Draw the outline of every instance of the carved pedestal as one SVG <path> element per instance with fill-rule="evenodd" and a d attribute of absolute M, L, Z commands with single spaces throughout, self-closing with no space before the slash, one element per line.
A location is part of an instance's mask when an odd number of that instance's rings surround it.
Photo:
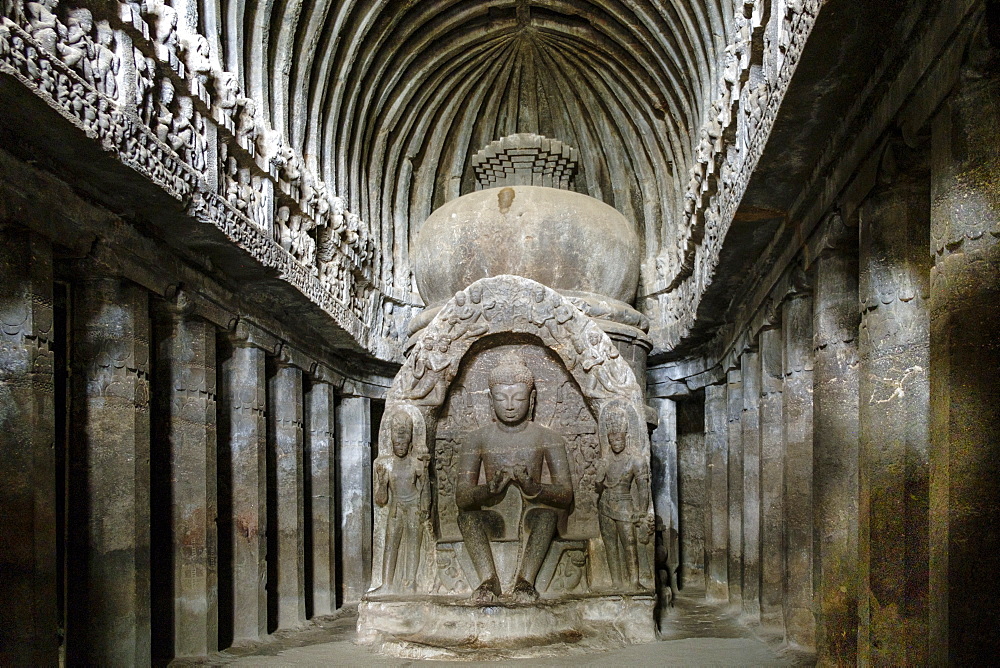
<path fill-rule="evenodd" d="M 650 453 L 642 391 L 630 362 L 646 366 L 641 331 L 624 344 L 609 337 L 606 324 L 585 315 L 572 299 L 527 278 L 503 276 L 478 280 L 438 310 L 431 321 L 411 339 L 412 349 L 389 394 L 373 474 L 375 516 L 371 587 L 360 605 L 360 639 L 387 653 L 410 658 L 474 657 L 476 650 L 490 650 L 490 657 L 540 655 L 566 646 L 591 649 L 655 639 L 654 521 L 649 469 Z"/>

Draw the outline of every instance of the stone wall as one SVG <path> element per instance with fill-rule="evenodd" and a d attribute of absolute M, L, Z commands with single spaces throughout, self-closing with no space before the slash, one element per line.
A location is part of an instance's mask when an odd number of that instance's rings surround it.
<path fill-rule="evenodd" d="M 756 283 L 732 318 L 700 352 L 650 369 L 650 393 L 704 406 L 704 459 L 690 457 L 684 445 L 695 440 L 679 415 L 677 437 L 682 570 L 701 529 L 685 531 L 685 509 L 695 507 L 705 514 L 705 581 L 681 580 L 684 585 L 704 586 L 707 596 L 740 607 L 744 621 L 797 647 L 816 652 L 821 665 L 965 663 L 996 645 L 996 606 L 974 575 L 997 555 L 990 507 L 995 496 L 995 445 L 1000 439 L 993 405 L 997 390 L 994 359 L 995 277 L 997 159 L 984 148 L 998 142 L 993 106 L 984 96 L 996 95 L 996 15 L 970 6 L 962 17 L 948 15 L 965 55 L 927 69 L 936 96 L 880 120 L 889 125 L 859 170 L 836 174 L 822 184 L 825 192 L 840 191 L 817 225 L 794 246 L 782 246 L 784 264 L 770 268 L 775 280 Z M 878 102 L 931 84 L 908 71 L 896 72 L 896 89 L 885 92 Z M 941 33 L 924 32 L 925 45 L 940 44 Z"/>
<path fill-rule="evenodd" d="M 360 354 L 334 350 L 305 323 L 276 318 L 254 299 L 163 245 L 150 243 L 114 215 L 77 197 L 63 183 L 4 153 L 0 155 L 4 195 L 0 218 L 2 284 L 16 288 L 2 291 L 3 340 L 0 344 L 2 451 L 12 465 L 2 508 L 13 534 L 1 550 L 3 591 L 22 592 L 6 608 L 2 662 L 16 664 L 55 664 L 62 643 L 68 662 L 139 665 L 172 658 L 206 656 L 229 646 L 259 642 L 277 629 L 293 628 L 352 602 L 367 588 L 367 573 L 352 566 L 363 562 L 347 518 L 369 514 L 371 403 L 383 400 L 391 378 L 359 363 Z M 361 469 L 346 471 L 349 452 L 360 453 Z"/>

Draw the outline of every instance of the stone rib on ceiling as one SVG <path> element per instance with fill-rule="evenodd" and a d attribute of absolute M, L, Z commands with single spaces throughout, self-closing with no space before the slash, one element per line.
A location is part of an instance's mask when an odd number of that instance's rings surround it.
<path fill-rule="evenodd" d="M 731 33 L 731 0 L 560 0 L 546 2 L 462 0 L 199 0 L 207 34 L 220 34 L 222 60 L 261 105 L 262 118 L 304 156 L 309 167 L 360 214 L 383 245 L 378 271 L 388 283 L 409 288 L 408 244 L 431 210 L 475 187 L 468 159 L 488 142 L 515 132 L 533 132 L 561 140 L 579 149 L 580 165 L 575 188 L 613 205 L 635 223 L 648 259 L 674 240 L 682 190 L 706 107 L 718 87 L 716 65 Z"/>

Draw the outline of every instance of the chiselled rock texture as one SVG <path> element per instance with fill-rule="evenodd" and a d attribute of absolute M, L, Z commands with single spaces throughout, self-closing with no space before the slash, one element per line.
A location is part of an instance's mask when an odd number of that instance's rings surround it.
<path fill-rule="evenodd" d="M 743 494 L 742 523 L 742 611 L 752 623 L 760 620 L 761 569 L 760 552 L 761 528 L 761 453 L 760 406 L 761 368 L 759 351 L 748 351 L 742 355 L 740 361 L 742 392 L 742 401 L 740 421 L 742 450 L 743 454 L 742 487 Z"/>
<path fill-rule="evenodd" d="M 202 656 L 218 650 L 218 571 L 217 493 L 216 334 L 214 325 L 184 312 L 186 299 L 182 293 L 174 303 L 159 305 L 154 322 L 157 368 L 153 384 L 155 399 L 154 407 L 163 418 L 162 429 L 154 438 L 156 448 L 169 452 L 167 467 L 173 511 L 170 518 L 173 572 L 173 625 L 174 655 L 179 657 Z"/>
<path fill-rule="evenodd" d="M 995 100 L 1000 88 L 995 56 L 997 47 L 996 19 L 994 15 L 974 38 L 972 55 L 960 83 L 933 120 L 932 153 L 931 249 L 934 260 L 930 284 L 931 499 L 930 558 L 930 657 L 933 662 L 959 664 L 973 662 L 998 641 L 998 606 L 989 588 L 977 584 L 977 575 L 995 570 L 1000 554 L 996 514 L 998 463 L 997 365 L 1000 354 L 996 338 L 1000 281 L 1000 248 L 997 244 L 1000 220 L 1000 160 L 989 147 L 997 142 L 998 115 Z"/>
<path fill-rule="evenodd" d="M 73 293 L 73 367 L 72 374 L 73 424 L 68 466 L 69 485 L 84 497 L 67 510 L 67 549 L 82 557 L 67 564 L 67 634 L 68 662 L 86 664 L 146 664 L 150 662 L 150 414 L 149 389 L 150 325 L 148 296 L 141 287 L 120 278 L 96 276 L 79 284 Z"/>
<path fill-rule="evenodd" d="M 786 638 L 791 643 L 809 648 L 814 644 L 815 622 L 812 611 L 813 579 L 812 507 L 813 503 L 813 426 L 812 299 L 808 296 L 795 296 L 784 303 L 782 314 L 782 335 L 784 346 L 784 386 L 782 392 L 784 428 L 784 447 L 785 567 L 786 577 L 784 609 Z"/>
<path fill-rule="evenodd" d="M 369 587 L 372 573 L 372 458 L 371 403 L 367 397 L 344 397 L 340 402 L 336 424 L 338 449 L 338 487 L 340 498 L 340 530 L 343 537 L 341 559 L 343 569 L 341 581 L 342 599 L 346 602 L 358 602 Z"/>
<path fill-rule="evenodd" d="M 863 310 L 859 333 L 860 455 L 860 558 L 865 562 L 860 605 L 859 658 L 862 662 L 921 663 L 927 661 L 928 585 L 925 565 L 928 558 L 929 346 L 928 287 L 931 258 L 927 252 L 930 208 L 929 183 L 926 174 L 926 156 L 891 143 L 887 148 L 880 167 L 883 179 L 860 210 L 860 259 L 859 294 Z"/>
<path fill-rule="evenodd" d="M 52 260 L 51 246 L 43 239 L 21 230 L 0 226 L 0 323 L 0 454 L 9 473 L 0 493 L 0 519 L 6 536 L 0 548 L 0 585 L 6 594 L 0 624 L 9 631 L 0 647 L 0 663 L 15 665 L 55 664 L 58 660 L 57 646 L 52 643 L 58 628 L 56 597 L 57 578 L 56 553 L 56 482 L 54 472 L 55 408 L 54 402 Z"/>
<path fill-rule="evenodd" d="M 260 640 L 267 634 L 266 554 L 267 506 L 266 450 L 267 444 L 265 351 L 253 341 L 251 332 L 239 329 L 222 352 L 219 363 L 221 371 L 219 389 L 220 416 L 219 445 L 220 485 L 226 505 L 219 508 L 220 532 L 220 551 L 228 556 L 230 573 L 220 578 L 220 594 L 230 615 L 230 621 L 221 620 L 232 642 Z"/>
<path fill-rule="evenodd" d="M 728 555 L 728 595 L 730 604 L 742 607 L 743 567 L 744 454 L 743 445 L 743 432 L 741 423 L 743 410 L 743 383 L 741 373 L 739 369 L 728 371 L 727 394 L 728 455 L 727 467 L 728 478 L 728 534 L 729 538 Z"/>
<path fill-rule="evenodd" d="M 782 338 L 780 329 L 766 329 L 760 335 L 761 388 L 760 411 L 761 439 L 761 597 L 760 599 L 762 624 L 783 627 L 784 571 L 783 557 L 785 545 L 783 528 L 785 515 L 784 472 L 783 464 L 785 449 L 783 430 L 782 375 Z"/>
<path fill-rule="evenodd" d="M 819 660 L 831 664 L 847 664 L 856 662 L 858 598 L 857 574 L 858 564 L 858 409 L 858 327 L 859 323 L 857 273 L 856 229 L 841 227 L 834 244 L 817 259 L 813 320 L 814 482 L 814 585 L 816 589 L 816 647 Z"/>
<path fill-rule="evenodd" d="M 312 587 L 312 613 L 317 616 L 333 614 L 337 607 L 336 529 L 335 432 L 335 393 L 331 384 L 319 379 L 314 379 L 309 390 L 305 408 L 305 452 L 308 456 L 308 485 L 307 500 L 312 530 L 311 553 L 308 559 L 311 569 L 307 574 Z"/>
<path fill-rule="evenodd" d="M 728 470 L 728 430 L 726 385 L 720 384 L 705 387 L 705 398 L 706 505 L 705 514 L 705 585 L 707 597 L 717 600 L 729 600 L 728 549 L 729 543 Z"/>
<path fill-rule="evenodd" d="M 269 486 L 273 487 L 273 502 L 274 516 L 269 523 L 275 533 L 269 537 L 269 582 L 276 593 L 276 619 L 278 628 L 292 628 L 305 621 L 305 565 L 304 545 L 300 539 L 305 513 L 303 447 L 304 437 L 303 370 L 279 360 L 269 380 L 269 426 L 272 436 L 273 449 L 269 454 Z"/>

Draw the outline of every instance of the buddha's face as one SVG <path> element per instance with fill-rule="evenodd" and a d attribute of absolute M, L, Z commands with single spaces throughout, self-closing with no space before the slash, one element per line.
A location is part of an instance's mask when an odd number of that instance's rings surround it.
<path fill-rule="evenodd" d="M 401 458 L 406 457 L 409 451 L 412 439 L 412 424 L 408 419 L 401 417 L 397 417 L 391 421 L 391 428 L 390 435 L 393 451 L 396 456 Z"/>
<path fill-rule="evenodd" d="M 627 435 L 625 432 L 612 432 L 608 434 L 608 442 L 612 451 L 616 454 L 620 454 L 624 451 L 626 443 Z"/>
<path fill-rule="evenodd" d="M 504 424 L 511 426 L 518 425 L 525 421 L 529 414 L 534 394 L 534 389 L 529 387 L 526 383 L 517 383 L 513 384 L 497 384 L 490 388 L 491 399 L 496 417 Z"/>

